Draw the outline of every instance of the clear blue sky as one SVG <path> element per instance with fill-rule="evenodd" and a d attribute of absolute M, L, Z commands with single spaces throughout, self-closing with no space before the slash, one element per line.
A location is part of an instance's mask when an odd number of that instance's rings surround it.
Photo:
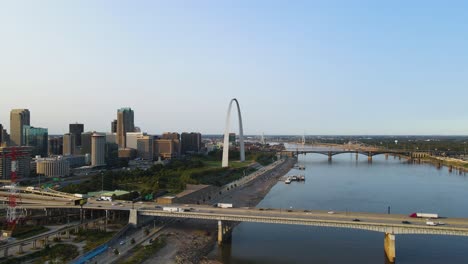
<path fill-rule="evenodd" d="M 468 134 L 468 1 L 462 1 L 250 1 L 60 1 L 1 1 L 0 9 L 0 122 L 9 128 L 9 111 L 13 108 L 30 108 L 32 125 L 48 127 L 50 134 L 66 133 L 69 123 L 77 121 L 85 124 L 85 130 L 108 131 L 119 107 L 128 106 L 135 110 L 135 124 L 150 133 L 160 133 L 166 131 L 196 131 L 219 134 L 223 132 L 225 115 L 230 98 L 238 97 L 243 112 L 245 132 L 249 134 L 391 134 Z"/>

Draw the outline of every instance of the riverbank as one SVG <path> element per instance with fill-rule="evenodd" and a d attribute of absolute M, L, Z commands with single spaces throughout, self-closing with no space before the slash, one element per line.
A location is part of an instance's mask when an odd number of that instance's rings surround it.
<path fill-rule="evenodd" d="M 167 245 L 153 256 L 143 263 L 178 263 L 182 264 L 201 263 L 207 264 L 220 263 L 216 260 L 211 260 L 206 257 L 213 249 L 216 243 L 217 227 L 217 222 L 204 220 L 190 219 L 178 221 L 166 229 L 163 233 L 167 234 L 166 239 Z M 286 174 L 293 166 L 296 162 L 296 159 L 290 158 L 273 169 L 264 173 L 247 183 L 221 196 L 217 201 L 233 203 L 237 207 L 252 207 L 257 205 L 266 195 L 274 185 L 278 182 L 279 178 Z"/>

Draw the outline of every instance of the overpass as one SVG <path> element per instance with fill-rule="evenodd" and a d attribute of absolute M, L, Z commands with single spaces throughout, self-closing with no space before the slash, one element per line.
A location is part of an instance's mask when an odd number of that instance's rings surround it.
<path fill-rule="evenodd" d="M 116 210 L 129 212 L 129 223 L 138 226 L 146 220 L 155 217 L 167 217 L 176 218 L 199 219 L 218 221 L 218 243 L 222 244 L 223 240 L 230 234 L 231 226 L 226 223 L 239 222 L 250 222 L 270 224 L 279 224 L 313 226 L 331 228 L 340 228 L 357 229 L 384 233 L 384 247 L 387 257 L 391 262 L 395 262 L 395 236 L 401 234 L 439 235 L 462 236 L 468 236 L 468 218 L 443 218 L 444 225 L 430 226 L 426 225 L 426 219 L 412 218 L 406 215 L 353 212 L 330 212 L 315 210 L 291 210 L 264 208 L 217 208 L 205 205 L 170 205 L 174 207 L 186 209 L 182 212 L 173 212 L 165 211 L 160 208 L 155 208 L 155 203 L 132 204 L 124 203 L 119 205 L 99 202 L 100 203 L 84 205 L 82 209 L 78 206 L 53 204 L 49 205 L 30 204 L 32 205 L 23 204 L 22 207 L 26 209 L 71 208 L 86 210 Z M 410 223 L 402 223 L 406 220 Z"/>

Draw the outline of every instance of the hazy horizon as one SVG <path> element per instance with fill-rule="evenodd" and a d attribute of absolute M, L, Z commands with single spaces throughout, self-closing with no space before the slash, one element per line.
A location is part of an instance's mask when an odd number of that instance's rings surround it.
<path fill-rule="evenodd" d="M 0 58 L 1 86 L 0 123 L 9 130 L 10 109 L 27 107 L 31 112 L 31 125 L 48 128 L 51 135 L 67 133 L 69 123 L 83 123 L 86 131 L 108 131 L 119 107 L 131 107 L 135 113 L 135 125 L 152 135 L 170 131 L 197 131 L 203 134 L 223 134 L 226 111 L 231 98 L 238 98 L 242 110 L 245 134 L 258 135 L 412 135 L 468 135 L 468 112 L 465 107 L 468 96 L 468 25 L 465 21 L 468 2 L 454 1 L 449 5 L 434 1 L 395 1 L 386 3 L 371 1 L 186 1 L 142 1 L 136 2 L 114 1 L 72 1 L 15 1 L 2 3 L 0 10 Z M 237 131 L 237 118 L 233 109 L 231 131 Z"/>

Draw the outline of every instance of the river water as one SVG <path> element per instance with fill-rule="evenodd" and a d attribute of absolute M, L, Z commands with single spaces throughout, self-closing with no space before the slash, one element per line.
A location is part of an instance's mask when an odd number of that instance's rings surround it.
<path fill-rule="evenodd" d="M 415 212 L 437 213 L 442 216 L 451 217 L 468 217 L 468 175 L 450 172 L 444 166 L 440 169 L 428 164 L 409 164 L 405 161 L 391 156 L 386 159 L 384 155 L 373 156 L 373 163 L 368 163 L 366 156 L 359 155 L 358 162 L 354 154 L 342 154 L 333 156 L 333 161 L 329 164 L 327 156 L 319 154 L 308 154 L 299 156 L 299 163 L 306 166 L 306 171 L 291 170 L 288 174 L 305 174 L 306 179 L 305 183 L 294 182 L 288 185 L 281 182 L 277 183 L 257 207 L 268 208 L 329 210 L 386 213 L 390 205 L 391 213 L 408 214 Z M 332 228 L 249 223 L 242 223 L 234 228 L 231 242 L 216 250 L 217 257 L 224 263 L 346 263 L 387 263 L 383 247 L 384 234 L 370 231 Z M 397 263 L 417 264 L 468 263 L 468 238 L 464 237 L 425 235 L 396 235 Z"/>

